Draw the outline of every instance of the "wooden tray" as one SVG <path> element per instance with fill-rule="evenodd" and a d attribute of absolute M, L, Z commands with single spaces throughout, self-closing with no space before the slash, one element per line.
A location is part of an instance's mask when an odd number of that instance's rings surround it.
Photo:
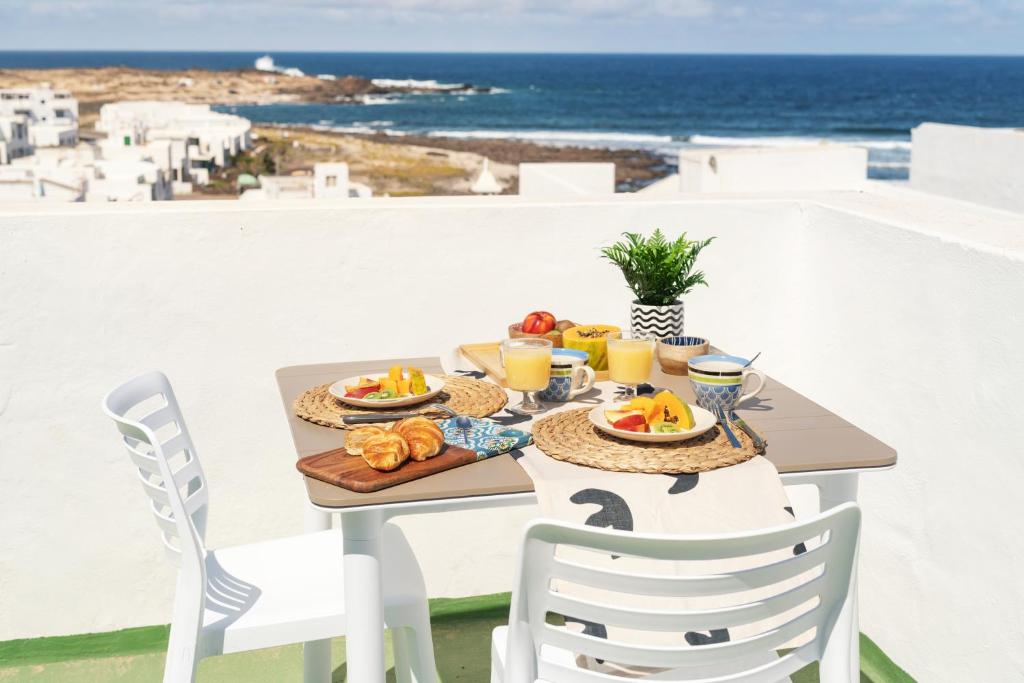
<path fill-rule="evenodd" d="M 501 386 L 507 388 L 507 382 L 505 372 L 501 362 L 499 350 L 500 342 L 485 342 L 460 345 L 459 350 L 463 355 L 481 370 L 485 372 Z M 595 381 L 606 381 L 610 378 L 608 371 L 597 371 Z"/>
<path fill-rule="evenodd" d="M 359 493 L 373 492 L 477 461 L 478 457 L 476 452 L 455 445 L 447 445 L 442 453 L 425 461 L 408 460 L 395 470 L 388 472 L 374 470 L 359 456 L 352 456 L 343 448 L 336 449 L 302 458 L 297 462 L 297 469 L 307 476 Z"/>

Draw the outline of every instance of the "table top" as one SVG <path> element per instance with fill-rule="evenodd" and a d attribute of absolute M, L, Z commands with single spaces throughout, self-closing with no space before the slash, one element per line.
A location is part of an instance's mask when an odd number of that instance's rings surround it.
<path fill-rule="evenodd" d="M 768 378 L 764 388 L 756 399 L 747 402 L 735 411 L 768 443 L 766 456 L 781 473 L 803 473 L 860 468 L 887 467 L 896 464 L 896 453 L 894 449 L 777 381 Z M 372 493 L 357 493 L 307 477 L 305 482 L 311 502 L 321 506 L 338 508 L 512 493 L 533 492 L 532 481 L 510 455 L 506 454 Z M 304 391 L 317 385 L 356 375 L 385 374 L 391 365 L 420 366 L 426 373 L 443 374 L 439 358 L 411 358 L 295 366 L 278 369 L 276 377 L 297 455 L 301 457 L 342 447 L 346 431 L 309 423 L 294 414 L 293 401 Z M 687 377 L 667 375 L 655 366 L 650 382 L 656 386 L 668 388 L 693 404 L 695 399 Z"/>

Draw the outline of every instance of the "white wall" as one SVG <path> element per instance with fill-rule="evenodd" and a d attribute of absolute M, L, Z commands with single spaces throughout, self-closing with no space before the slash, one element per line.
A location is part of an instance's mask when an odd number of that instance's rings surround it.
<path fill-rule="evenodd" d="M 831 144 L 774 148 L 714 148 L 681 150 L 679 158 L 679 191 L 686 193 L 743 192 L 771 192 L 801 190 L 840 190 L 861 187 L 867 176 L 867 149 Z"/>
<path fill-rule="evenodd" d="M 985 128 L 932 123 L 925 123 L 912 130 L 912 155 L 910 177 L 911 185 L 916 189 L 1018 212 L 1024 212 L 1024 128 Z"/>
<path fill-rule="evenodd" d="M 614 163 L 568 162 L 551 163 L 520 163 L 518 175 L 519 195 L 532 198 L 558 198 L 600 196 L 615 193 L 615 167 Z"/>
<path fill-rule="evenodd" d="M 729 349 L 763 352 L 760 367 L 899 449 L 898 469 L 863 478 L 865 521 L 861 570 L 862 627 L 920 680 L 1012 680 L 1024 669 L 1024 635 L 1019 627 L 1024 588 L 1015 571 L 1024 561 L 1016 504 L 1024 463 L 1014 452 L 1024 436 L 1013 408 L 1024 370 L 1014 359 L 1024 340 L 1024 321 L 1015 310 L 1024 293 L 1024 238 L 1006 214 L 909 192 L 644 201 L 630 196 L 561 205 L 506 198 L 369 199 L 364 202 L 194 203 L 49 208 L 46 213 L 0 212 L 0 390 L 0 639 L 106 629 L 168 621 L 172 580 L 131 468 L 97 405 L 105 390 L 135 373 L 161 367 L 174 381 L 211 482 L 212 506 L 209 540 L 212 547 L 301 531 L 302 490 L 273 376 L 275 368 L 296 363 L 437 353 L 460 342 L 499 338 L 508 322 L 537 307 L 583 322 L 626 323 L 629 297 L 616 271 L 598 257 L 598 249 L 626 229 L 662 228 L 720 237 L 701 257 L 711 286 L 687 297 L 687 329 Z M 404 519 L 434 595 L 461 595 L 509 589 L 518 528 L 533 510 L 525 508 Z M 454 298 L 375 275 L 378 263 L 415 262 L 427 253 Z M 380 301 L 392 301 L 411 337 L 351 325 L 380 315 Z M 496 258 L 517 267 L 496 271 Z M 472 314 L 451 315 L 453 302 Z"/>

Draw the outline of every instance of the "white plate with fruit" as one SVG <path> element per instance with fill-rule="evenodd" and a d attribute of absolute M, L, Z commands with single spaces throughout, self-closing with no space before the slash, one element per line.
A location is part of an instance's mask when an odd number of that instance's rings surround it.
<path fill-rule="evenodd" d="M 669 391 L 663 391 L 654 396 L 640 396 L 628 402 L 607 402 L 597 406 L 589 413 L 590 422 L 603 432 L 622 439 L 641 442 L 660 443 L 680 441 L 697 437 L 714 427 L 717 421 L 714 415 L 701 407 L 687 403 Z"/>
<path fill-rule="evenodd" d="M 440 377 L 424 374 L 419 368 L 393 366 L 386 375 L 375 377 L 352 377 L 338 381 L 330 386 L 329 391 L 333 396 L 350 405 L 368 408 L 393 408 L 413 405 L 429 400 L 441 392 L 444 386 L 444 380 Z"/>

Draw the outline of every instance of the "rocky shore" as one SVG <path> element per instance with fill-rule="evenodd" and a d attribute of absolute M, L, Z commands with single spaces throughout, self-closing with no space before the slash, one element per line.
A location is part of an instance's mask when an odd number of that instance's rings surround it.
<path fill-rule="evenodd" d="M 359 103 L 365 96 L 421 92 L 485 92 L 490 89 L 467 84 L 448 85 L 427 88 L 397 84 L 380 85 L 369 79 L 351 75 L 327 79 L 309 75 L 293 76 L 251 69 L 214 71 L 199 69 L 165 71 L 123 67 L 96 68 L 16 69 L 0 69 L 0 88 L 35 87 L 46 84 L 54 88 L 70 90 L 79 102 L 82 127 L 91 127 L 98 115 L 99 106 L 107 102 L 122 100 L 181 100 L 196 103 L 217 104 L 328 103 Z"/>
<path fill-rule="evenodd" d="M 346 161 L 354 180 L 370 185 L 376 194 L 408 195 L 467 194 L 486 157 L 507 194 L 518 191 L 517 165 L 522 162 L 611 162 L 616 164 L 616 180 L 620 191 L 635 190 L 672 172 L 661 156 L 647 150 L 559 147 L 506 139 L 459 139 L 428 136 L 344 133 L 305 127 L 258 125 L 253 129 L 259 140 L 255 152 L 240 160 L 236 167 L 225 171 L 202 194 L 224 197 L 237 193 L 234 181 L 239 172 L 306 173 L 319 161 Z M 427 81 L 375 81 L 357 76 L 341 76 L 331 79 L 307 75 L 295 76 L 252 69 L 215 71 L 194 69 L 168 71 L 121 67 L 0 70 L 0 89 L 48 85 L 53 88 L 69 90 L 79 102 L 81 136 L 89 138 L 103 103 L 122 100 L 172 100 L 223 105 L 290 103 L 348 103 L 356 106 L 367 97 L 420 92 L 485 92 L 489 89 L 468 84 L 443 85 Z"/>

